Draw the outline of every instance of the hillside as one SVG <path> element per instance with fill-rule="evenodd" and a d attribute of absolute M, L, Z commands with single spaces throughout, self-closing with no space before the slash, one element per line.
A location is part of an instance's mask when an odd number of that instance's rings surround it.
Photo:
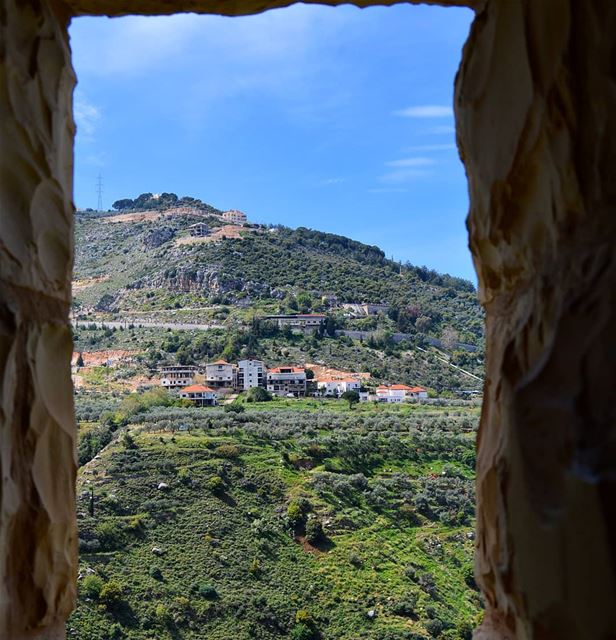
<path fill-rule="evenodd" d="M 249 308 L 256 312 L 330 311 L 335 314 L 342 303 L 360 302 L 385 303 L 392 307 L 384 320 L 387 329 L 441 339 L 445 331 L 455 331 L 460 341 L 481 346 L 483 341 L 482 314 L 471 283 L 419 267 L 400 265 L 387 259 L 381 250 L 344 237 L 303 228 L 293 229 L 282 227 L 265 228 L 253 225 L 231 228 L 225 239 L 225 224 L 210 206 L 206 216 L 182 215 L 166 216 L 152 210 L 150 218 L 123 214 L 113 217 L 78 215 L 76 221 L 75 305 L 77 310 L 94 310 L 122 315 L 134 311 L 155 312 L 167 309 L 203 308 L 222 303 L 233 310 Z M 189 226 L 203 220 L 216 232 L 213 238 L 190 238 Z M 363 328 L 366 323 L 346 321 L 350 328 Z"/>
<path fill-rule="evenodd" d="M 89 421 L 102 414 L 113 430 L 111 444 L 80 470 L 78 496 L 80 555 L 79 604 L 68 625 L 68 637 L 74 640 L 149 639 L 274 640 L 282 637 L 297 640 L 420 640 L 432 637 L 453 640 L 468 640 L 482 605 L 472 578 L 474 434 L 478 410 L 464 407 L 359 407 L 351 411 L 338 402 L 323 406 L 310 401 L 265 403 L 238 414 L 219 410 L 156 406 L 93 396 L 77 398 L 81 437 L 101 429 Z"/>

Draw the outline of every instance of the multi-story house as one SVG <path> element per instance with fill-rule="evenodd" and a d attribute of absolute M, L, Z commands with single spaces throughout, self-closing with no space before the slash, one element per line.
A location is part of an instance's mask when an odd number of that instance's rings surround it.
<path fill-rule="evenodd" d="M 316 381 L 319 394 L 328 397 L 339 397 L 347 391 L 355 391 L 359 393 L 361 386 L 361 381 L 356 379 L 343 379 L 323 378 Z"/>
<path fill-rule="evenodd" d="M 191 236 L 196 237 L 205 237 L 209 235 L 209 227 L 206 223 L 202 222 L 198 222 L 189 226 L 189 231 Z"/>
<path fill-rule="evenodd" d="M 246 214 L 238 210 L 230 210 L 223 213 L 222 216 L 223 220 L 236 224 L 243 224 L 247 222 L 247 218 Z"/>
<path fill-rule="evenodd" d="M 234 386 L 234 380 L 235 376 L 234 371 L 234 366 L 222 359 L 205 365 L 205 375 L 206 383 L 211 387 L 216 389 L 223 388 L 229 388 Z"/>
<path fill-rule="evenodd" d="M 267 370 L 267 390 L 273 394 L 279 396 L 289 396 L 302 397 L 306 395 L 306 373 L 304 368 L 292 366 L 282 366 Z"/>
<path fill-rule="evenodd" d="M 182 365 L 184 366 L 165 366 L 161 367 L 161 378 L 160 383 L 162 387 L 170 389 L 176 389 L 188 386 L 194 382 L 194 378 L 199 369 L 195 366 Z"/>
<path fill-rule="evenodd" d="M 261 360 L 245 359 L 238 362 L 236 373 L 236 379 L 234 386 L 240 390 L 247 390 L 254 387 L 266 387 L 266 376 L 267 370 L 265 365 Z"/>
<path fill-rule="evenodd" d="M 203 385 L 197 384 L 183 388 L 179 394 L 181 398 L 186 399 L 192 402 L 197 406 L 213 406 L 217 404 L 217 394 L 215 390 Z"/>

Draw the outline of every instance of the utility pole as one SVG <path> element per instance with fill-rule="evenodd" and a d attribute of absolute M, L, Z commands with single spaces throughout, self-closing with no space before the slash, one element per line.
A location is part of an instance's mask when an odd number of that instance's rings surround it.
<path fill-rule="evenodd" d="M 97 205 L 97 212 L 101 212 L 103 208 L 103 204 L 102 197 L 103 190 L 102 175 L 99 173 L 96 184 L 98 200 Z"/>

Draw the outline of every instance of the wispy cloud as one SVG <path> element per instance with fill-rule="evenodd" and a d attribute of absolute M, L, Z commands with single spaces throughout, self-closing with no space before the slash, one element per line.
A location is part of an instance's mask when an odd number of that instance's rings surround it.
<path fill-rule="evenodd" d="M 453 117 L 453 110 L 451 106 L 445 105 L 418 105 L 399 110 L 393 112 L 393 115 L 411 118 L 432 118 Z"/>
<path fill-rule="evenodd" d="M 456 150 L 456 145 L 452 143 L 444 143 L 442 144 L 435 144 L 417 145 L 408 147 L 403 150 L 410 153 L 421 152 L 433 152 L 451 150 Z"/>
<path fill-rule="evenodd" d="M 326 186 L 340 184 L 345 182 L 345 178 L 329 178 L 320 181 L 320 184 Z"/>
<path fill-rule="evenodd" d="M 436 162 L 434 159 L 426 157 L 412 157 L 386 162 L 385 165 L 391 167 L 407 167 L 421 167 L 430 166 L 436 164 Z"/>
<path fill-rule="evenodd" d="M 433 175 L 433 172 L 429 170 L 412 168 L 403 168 L 385 174 L 379 177 L 379 182 L 386 183 L 403 183 L 412 181 L 416 179 L 421 179 Z"/>
<path fill-rule="evenodd" d="M 74 103 L 74 116 L 78 132 L 82 141 L 88 140 L 92 140 L 98 124 L 101 118 L 101 113 L 99 108 L 87 100 L 84 95 L 76 92 Z"/>

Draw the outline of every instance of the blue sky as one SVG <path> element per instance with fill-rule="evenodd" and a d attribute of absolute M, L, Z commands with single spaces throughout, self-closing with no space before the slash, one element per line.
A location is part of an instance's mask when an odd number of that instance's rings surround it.
<path fill-rule="evenodd" d="M 78 18 L 71 27 L 71 43 L 79 82 L 75 95 L 76 138 L 75 199 L 77 207 L 96 207 L 96 178 L 100 171 L 104 184 L 103 205 L 108 208 L 115 199 L 165 191 L 198 197 L 221 209 L 237 208 L 246 212 L 252 221 L 302 226 L 339 233 L 383 248 L 388 255 L 474 280 L 464 223 L 468 207 L 466 179 L 456 150 L 452 110 L 453 82 L 472 17 L 470 10 L 401 5 L 366 9 L 299 5 L 243 18 L 185 15 L 168 17 Z"/>

